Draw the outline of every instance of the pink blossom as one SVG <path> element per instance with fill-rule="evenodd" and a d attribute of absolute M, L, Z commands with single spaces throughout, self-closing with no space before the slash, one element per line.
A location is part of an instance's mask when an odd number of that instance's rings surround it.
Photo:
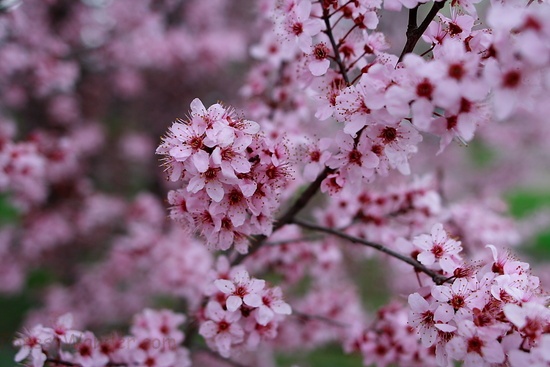
<path fill-rule="evenodd" d="M 507 304 L 503 306 L 503 311 L 507 319 L 514 324 L 528 343 L 524 343 L 524 348 L 528 345 L 534 346 L 539 343 L 543 334 L 550 323 L 550 309 L 541 304 L 530 302 L 526 302 L 520 306 L 516 304 Z"/>
<path fill-rule="evenodd" d="M 33 367 L 43 367 L 47 357 L 46 356 L 43 351 L 43 347 L 45 347 L 50 334 L 48 330 L 41 325 L 36 325 L 31 329 L 24 333 L 14 341 L 14 346 L 21 348 L 15 356 L 15 362 L 20 362 L 30 357 L 32 360 Z"/>
<path fill-rule="evenodd" d="M 99 348 L 99 343 L 95 335 L 88 331 L 84 333 L 79 341 L 75 346 L 76 353 L 74 355 L 73 360 L 77 363 L 84 367 L 102 367 L 106 365 L 109 360 L 107 356 L 103 354 Z"/>
<path fill-rule="evenodd" d="M 430 266 L 437 262 L 444 271 L 451 274 L 459 264 L 461 259 L 459 254 L 462 250 L 460 242 L 450 238 L 448 234 L 444 229 L 442 223 L 438 223 L 432 226 L 431 235 L 420 235 L 413 240 L 413 244 L 418 247 L 421 251 L 417 258 L 419 262 L 425 265 Z"/>
<path fill-rule="evenodd" d="M 359 185 L 363 178 L 367 179 L 373 175 L 373 168 L 377 167 L 379 163 L 378 157 L 370 150 L 365 138 L 361 139 L 357 145 L 354 142 L 352 137 L 341 133 L 336 136 L 335 142 L 340 148 L 340 152 L 332 156 L 327 163 L 329 167 L 334 169 L 339 168 L 347 181 L 351 184 Z"/>
<path fill-rule="evenodd" d="M 265 326 L 274 319 L 275 315 L 290 315 L 292 311 L 290 306 L 285 302 L 283 300 L 282 290 L 278 287 L 272 288 L 263 290 L 261 300 L 261 304 L 258 308 L 256 315 L 256 320 L 260 325 Z"/>
<path fill-rule="evenodd" d="M 482 309 L 484 304 L 484 298 L 481 292 L 477 292 L 477 285 L 474 281 L 464 278 L 455 279 L 452 285 L 447 285 L 435 286 L 432 290 L 432 295 L 440 304 L 435 313 L 437 315 L 451 314 L 456 313 L 459 319 L 467 318 L 472 315 L 474 309 Z"/>
<path fill-rule="evenodd" d="M 422 141 L 422 137 L 413 126 L 405 122 L 394 125 L 374 125 L 367 127 L 365 131 L 367 136 L 372 140 L 371 150 L 380 157 L 383 154 L 379 151 L 382 146 L 384 156 L 386 157 L 390 166 L 396 168 L 403 174 L 410 174 L 410 169 L 408 159 L 410 155 L 417 152 L 417 144 Z"/>
<path fill-rule="evenodd" d="M 501 346 L 497 339 L 501 334 L 499 330 L 486 327 L 476 327 L 470 320 L 465 320 L 458 325 L 458 335 L 449 341 L 447 346 L 447 350 L 450 356 L 458 360 L 464 360 L 464 367 L 487 367 L 494 363 L 502 363 L 505 359 L 505 355 Z"/>
<path fill-rule="evenodd" d="M 131 330 L 133 335 L 139 338 L 155 338 L 159 340 L 169 340 L 176 345 L 178 345 L 183 341 L 184 337 L 183 333 L 179 329 L 180 325 L 186 320 L 185 316 L 181 314 L 177 314 L 167 309 L 160 310 L 144 309 L 142 312 L 134 317 L 133 325 Z"/>
<path fill-rule="evenodd" d="M 328 149 L 332 143 L 331 139 L 326 138 L 321 140 L 315 145 L 312 144 L 308 146 L 308 151 L 305 159 L 306 164 L 304 168 L 304 178 L 308 181 L 312 182 L 324 168 L 326 163 L 330 158 L 332 154 Z"/>
<path fill-rule="evenodd" d="M 284 22 L 284 26 L 285 30 L 290 36 L 294 38 L 296 43 L 301 50 L 306 53 L 310 51 L 312 40 L 313 37 L 320 33 L 323 27 L 323 22 L 319 19 L 310 17 L 311 9 L 312 5 L 310 0 L 296 0 L 296 4 L 289 13 L 285 14 L 286 18 Z"/>
<path fill-rule="evenodd" d="M 328 58 L 330 51 L 328 47 L 324 43 L 320 43 L 315 45 L 312 50 L 310 56 L 308 66 L 309 69 L 314 76 L 320 76 L 325 74 L 330 66 L 330 62 Z"/>
<path fill-rule="evenodd" d="M 265 284 L 264 280 L 257 279 L 253 278 L 251 279 L 247 271 L 241 270 L 234 274 L 231 281 L 224 279 L 219 279 L 214 282 L 217 288 L 228 296 L 226 303 L 228 311 L 235 311 L 240 308 L 242 304 L 252 307 L 259 307 L 262 303 L 262 297 L 261 292 L 264 288 Z"/>
<path fill-rule="evenodd" d="M 428 347 L 435 343 L 438 333 L 438 325 L 449 322 L 453 317 L 453 313 L 438 313 L 439 319 L 436 319 L 435 313 L 438 307 L 437 303 L 433 302 L 431 304 L 423 297 L 419 293 L 415 293 L 408 296 L 408 302 L 410 306 L 409 319 L 410 325 L 418 329 L 418 333 L 423 346 Z"/>
<path fill-rule="evenodd" d="M 46 330 L 51 333 L 54 337 L 59 339 L 63 343 L 70 344 L 74 344 L 82 335 L 81 331 L 71 329 L 73 325 L 73 318 L 72 314 L 68 313 L 59 317 L 51 328 L 47 328 Z"/>

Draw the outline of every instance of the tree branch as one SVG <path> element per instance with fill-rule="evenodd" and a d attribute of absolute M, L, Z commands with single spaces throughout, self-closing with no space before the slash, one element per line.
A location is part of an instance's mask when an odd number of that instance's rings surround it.
<path fill-rule="evenodd" d="M 414 8 L 409 10 L 409 21 L 406 33 L 407 39 L 404 47 L 399 57 L 398 63 L 402 61 L 404 57 L 407 53 L 411 53 L 422 36 L 439 11 L 445 6 L 446 0 L 440 1 L 435 1 L 426 17 L 418 27 L 417 24 L 417 19 L 418 6 Z"/>
<path fill-rule="evenodd" d="M 325 24 L 326 28 L 325 32 L 328 37 L 334 52 L 334 59 L 338 66 L 341 74 L 347 86 L 351 85 L 350 84 L 349 78 L 346 71 L 346 67 L 340 57 L 337 44 L 334 38 L 332 31 L 332 27 L 330 23 L 330 15 L 327 9 L 323 9 L 323 14 L 322 18 Z"/>
<path fill-rule="evenodd" d="M 329 234 L 348 240 L 348 241 L 370 247 L 389 255 L 413 266 L 417 271 L 422 272 L 430 276 L 436 285 L 440 285 L 450 280 L 442 275 L 428 268 L 413 258 L 405 256 L 386 247 L 380 244 L 352 236 L 335 229 L 324 227 L 297 219 L 294 219 L 292 223 L 311 230 L 322 232 Z"/>

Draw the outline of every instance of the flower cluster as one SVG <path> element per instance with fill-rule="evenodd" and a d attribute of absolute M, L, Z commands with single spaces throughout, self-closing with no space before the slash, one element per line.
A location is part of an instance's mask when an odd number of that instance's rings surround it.
<path fill-rule="evenodd" d="M 433 228 L 431 238 L 424 235 L 417 237 L 413 243 L 425 250 L 418 255 L 418 260 L 428 265 L 437 262 L 446 275 L 450 274 L 449 283 L 424 288 L 409 296 L 410 313 L 409 320 L 410 325 L 416 328 L 422 343 L 425 347 L 435 346 L 437 366 L 449 366 L 455 361 L 464 361 L 465 367 L 486 366 L 508 362 L 512 366 L 524 366 L 530 363 L 544 365 L 550 362 L 550 358 L 540 352 L 550 332 L 550 311 L 545 305 L 545 299 L 540 290 L 538 278 L 530 274 L 528 264 L 516 260 L 509 255 L 498 252 L 494 246 L 488 245 L 493 255 L 493 262 L 478 270 L 472 266 L 463 265 L 457 266 L 459 262 L 457 242 L 447 237 L 438 224 Z"/>
<path fill-rule="evenodd" d="M 291 315 L 291 307 L 283 300 L 281 288 L 277 287 L 266 287 L 265 280 L 251 278 L 246 270 L 240 266 L 229 268 L 225 258 L 220 258 L 218 264 L 219 278 L 214 281 L 209 300 L 205 308 L 199 332 L 203 336 L 210 347 L 224 357 L 230 357 L 234 349 L 254 350 L 262 340 L 273 340 L 277 335 L 278 325 L 286 315 Z"/>
<path fill-rule="evenodd" d="M 188 351 L 180 346 L 184 339 L 184 335 L 178 328 L 185 320 L 184 316 L 168 310 L 157 311 L 150 309 L 145 309 L 139 314 L 135 316 L 131 330 L 131 334 L 123 337 L 116 335 L 99 339 L 90 331 L 73 330 L 73 318 L 71 314 L 66 314 L 58 318 L 50 328 L 38 325 L 27 331 L 14 341 L 14 346 L 21 348 L 15 358 L 18 363 L 25 360 L 34 367 L 43 367 L 46 362 L 57 364 L 102 367 L 113 365 L 129 365 L 153 367 L 160 367 L 191 366 Z"/>
<path fill-rule="evenodd" d="M 375 320 L 371 325 L 358 330 L 357 335 L 353 335 L 353 337 L 346 341 L 345 347 L 348 352 L 356 351 L 361 354 L 365 366 L 375 365 L 381 367 L 396 363 L 400 366 L 421 367 L 434 367 L 437 365 L 433 353 L 429 349 L 425 348 L 419 343 L 414 331 L 407 323 L 407 309 L 395 301 L 378 310 Z"/>
<path fill-rule="evenodd" d="M 191 103 L 190 119 L 175 121 L 156 153 L 165 155 L 167 167 L 171 181 L 183 181 L 186 187 L 169 193 L 169 202 L 172 206 L 171 217 L 176 220 L 180 220 L 192 230 L 197 230 L 206 238 L 207 244 L 216 249 L 226 250 L 233 245 L 240 253 L 248 252 L 247 237 L 253 234 L 270 234 L 274 211 L 278 208 L 278 193 L 285 186 L 288 175 L 287 167 L 288 153 L 282 142 L 271 143 L 258 134 L 259 125 L 255 122 L 236 117 L 234 111 L 219 104 L 215 104 L 206 109 L 200 100 L 196 99 Z"/>

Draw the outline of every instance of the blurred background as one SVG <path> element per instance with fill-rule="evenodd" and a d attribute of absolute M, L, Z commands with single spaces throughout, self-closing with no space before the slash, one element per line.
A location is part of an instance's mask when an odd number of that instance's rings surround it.
<path fill-rule="evenodd" d="M 110 249 L 120 245 L 133 255 L 158 240 L 157 233 L 172 230 L 166 220 L 165 196 L 169 187 L 154 151 L 167 128 L 177 117 L 184 117 L 193 98 L 200 97 L 207 106 L 219 100 L 238 106 L 246 105 L 239 92 L 246 83 L 252 61 L 248 48 L 259 40 L 261 26 L 256 13 L 266 1 L 192 0 L 2 0 L 0 10 L 0 366 L 14 365 L 12 342 L 17 330 L 67 309 L 74 310 L 82 325 L 103 332 L 125 327 L 132 314 L 147 305 L 177 306 L 177 298 L 152 293 L 147 272 L 131 267 L 122 270 L 104 258 L 108 255 L 120 260 Z M 518 220 L 517 228 L 523 246 L 517 251 L 533 260 L 544 285 L 548 284 L 550 269 L 546 264 L 550 259 L 550 190 L 547 127 L 523 125 L 523 121 L 512 121 L 498 130 L 491 128 L 481 130 L 478 138 L 467 148 L 456 146 L 437 157 L 436 169 L 442 170 L 450 197 L 459 198 L 465 195 L 503 197 L 494 206 Z M 370 260 L 355 269 L 364 306 L 373 311 L 391 299 L 376 261 Z M 343 355 L 339 347 L 331 347 L 312 354 L 281 356 L 281 367 L 300 361 L 315 366 L 359 366 L 360 357 Z M 384 17 L 382 25 L 397 51 L 400 47 L 405 22 L 405 13 Z M 428 137 L 427 158 L 414 163 L 418 172 L 433 170 L 433 159 L 438 143 Z M 481 174 L 485 179 L 482 184 L 477 183 Z"/>

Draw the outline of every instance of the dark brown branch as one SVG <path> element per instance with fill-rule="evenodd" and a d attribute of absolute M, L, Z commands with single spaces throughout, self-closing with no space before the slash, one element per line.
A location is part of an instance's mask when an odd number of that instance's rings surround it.
<path fill-rule="evenodd" d="M 434 282 L 438 285 L 440 285 L 450 280 L 448 278 L 428 268 L 413 258 L 405 256 L 386 247 L 380 244 L 352 236 L 338 230 L 321 226 L 296 219 L 294 219 L 293 223 L 305 228 L 312 230 L 326 233 L 348 240 L 348 241 L 370 247 L 389 255 L 413 266 L 417 271 L 422 272 L 431 277 Z"/>
<path fill-rule="evenodd" d="M 422 36 L 439 11 L 445 6 L 446 0 L 435 2 L 426 17 L 420 25 L 421 26 L 417 26 L 417 20 L 418 6 L 414 8 L 409 10 L 409 21 L 406 34 L 407 38 L 405 45 L 399 57 L 398 63 L 402 61 L 404 56 L 408 53 L 411 53 Z"/>
<path fill-rule="evenodd" d="M 320 187 L 322 182 L 333 170 L 327 167 L 318 175 L 315 181 L 310 184 L 306 189 L 294 203 L 277 221 L 274 226 L 274 231 L 291 222 L 296 214 L 308 204 L 308 203 L 316 193 Z"/>
<path fill-rule="evenodd" d="M 326 28 L 325 32 L 328 37 L 334 52 L 334 59 L 340 70 L 341 75 L 348 86 L 351 85 L 346 71 L 346 67 L 340 57 L 337 44 L 335 40 L 332 32 L 332 28 L 329 17 L 330 17 L 329 13 L 327 9 L 323 9 L 323 14 L 322 18 L 325 24 Z"/>

